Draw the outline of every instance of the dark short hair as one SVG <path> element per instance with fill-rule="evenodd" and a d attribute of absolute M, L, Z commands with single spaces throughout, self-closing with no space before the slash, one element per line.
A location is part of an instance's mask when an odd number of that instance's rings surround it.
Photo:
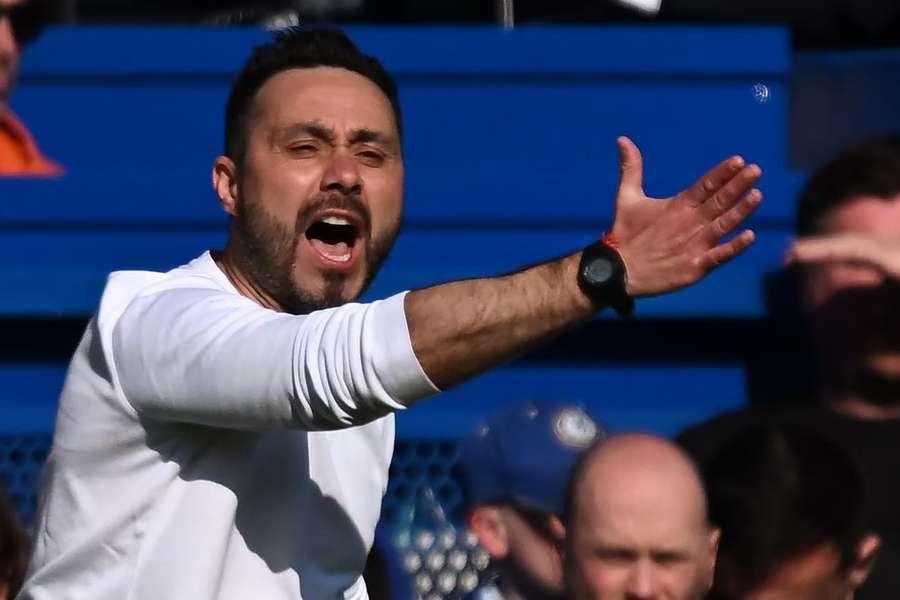
<path fill-rule="evenodd" d="M 843 569 L 855 563 L 858 543 L 865 533 L 865 498 L 863 481 L 848 456 L 837 446 L 819 435 L 795 426 L 770 426 L 754 427 L 744 431 L 724 446 L 704 473 L 709 498 L 710 518 L 722 530 L 719 550 L 720 570 L 728 564 L 729 586 L 736 586 L 744 592 L 751 591 L 786 562 L 801 556 L 825 543 L 832 544 L 840 551 Z"/>
<path fill-rule="evenodd" d="M 849 146 L 814 172 L 805 185 L 800 194 L 796 218 L 797 232 L 801 237 L 819 233 L 823 216 L 835 208 L 857 196 L 865 195 L 888 199 L 900 194 L 900 135 L 874 138 Z"/>
<path fill-rule="evenodd" d="M 333 29 L 286 28 L 275 33 L 274 39 L 269 43 L 256 47 L 233 84 L 226 107 L 225 124 L 225 154 L 239 163 L 243 160 L 249 131 L 249 117 L 255 97 L 261 87 L 272 77 L 286 70 L 322 67 L 336 67 L 360 74 L 375 83 L 387 97 L 391 105 L 398 130 L 402 135 L 402 121 L 396 83 L 376 58 L 363 54 L 343 31 Z"/>

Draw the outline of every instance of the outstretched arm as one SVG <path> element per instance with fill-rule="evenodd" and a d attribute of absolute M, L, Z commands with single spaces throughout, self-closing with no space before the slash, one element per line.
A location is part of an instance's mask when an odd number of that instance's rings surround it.
<path fill-rule="evenodd" d="M 427 375 L 442 390 L 484 371 L 589 318 L 597 308 L 578 288 L 576 274 L 581 253 L 577 253 L 504 277 L 459 281 L 412 292 L 406 297 L 405 310 L 414 352 Z M 733 157 L 720 163 L 689 188 L 669 199 L 647 198 L 642 187 L 643 166 L 640 151 L 627 137 L 618 139 L 621 161 L 621 174 L 612 233 L 627 270 L 627 292 L 633 297 L 662 294 L 693 284 L 746 249 L 754 240 L 753 231 L 744 231 L 725 243 L 721 240 L 737 229 L 761 202 L 761 193 L 752 187 L 762 174 L 757 165 L 746 165 L 741 157 Z"/>
<path fill-rule="evenodd" d="M 255 429 L 286 427 L 333 429 L 359 425 L 409 405 L 437 391 L 432 384 L 444 389 L 475 375 L 584 320 L 600 307 L 581 292 L 576 278 L 580 252 L 507 276 L 454 282 L 367 304 L 349 304 L 304 315 L 291 315 L 262 308 L 251 299 L 226 292 L 208 277 L 161 279 L 157 285 L 144 285 L 119 316 L 101 310 L 98 319 L 124 399 L 142 416 L 228 428 Z M 664 293 L 691 284 L 745 249 L 753 240 L 752 232 L 744 232 L 720 244 L 760 203 L 759 192 L 749 191 L 761 174 L 758 168 L 733 157 L 714 168 L 692 187 L 668 200 L 646 198 L 641 187 L 641 159 L 637 148 L 625 138 L 619 140 L 622 157 L 622 174 L 612 231 L 627 269 L 627 292 L 635 297 Z M 138 275 L 125 273 L 112 277 L 104 296 L 113 307 L 137 285 L 129 279 Z"/>

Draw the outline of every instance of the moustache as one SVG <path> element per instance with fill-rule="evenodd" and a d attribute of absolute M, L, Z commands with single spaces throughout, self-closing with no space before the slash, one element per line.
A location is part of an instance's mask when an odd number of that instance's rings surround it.
<path fill-rule="evenodd" d="M 371 231 L 371 216 L 368 208 L 358 194 L 343 194 L 332 192 L 318 196 L 298 214 L 296 229 L 297 233 L 305 232 L 319 218 L 320 213 L 330 210 L 340 210 L 350 213 L 355 216 L 367 237 Z"/>

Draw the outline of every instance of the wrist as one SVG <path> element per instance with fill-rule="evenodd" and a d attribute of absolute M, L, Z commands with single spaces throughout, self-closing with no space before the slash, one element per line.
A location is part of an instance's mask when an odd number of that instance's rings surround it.
<path fill-rule="evenodd" d="M 561 279 L 564 283 L 572 303 L 576 307 L 579 314 L 586 318 L 603 309 L 606 306 L 598 306 L 594 300 L 584 293 L 579 282 L 579 269 L 582 256 L 582 252 L 578 252 L 562 259 L 562 268 Z"/>
<path fill-rule="evenodd" d="M 629 316 L 634 311 L 634 300 L 627 292 L 627 269 L 615 239 L 611 234 L 605 234 L 600 240 L 584 248 L 581 254 L 577 276 L 577 283 L 582 292 L 594 305 L 596 310 L 611 306 L 620 316 Z"/>

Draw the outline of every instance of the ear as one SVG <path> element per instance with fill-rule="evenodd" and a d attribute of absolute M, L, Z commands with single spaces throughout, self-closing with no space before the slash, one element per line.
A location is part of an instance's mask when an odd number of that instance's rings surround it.
<path fill-rule="evenodd" d="M 707 557 L 708 573 L 709 580 L 708 581 L 707 589 L 711 588 L 713 584 L 715 571 L 717 562 L 718 550 L 721 538 L 721 529 L 713 527 L 709 531 L 707 543 L 708 544 L 707 549 L 708 553 Z"/>
<path fill-rule="evenodd" d="M 875 562 L 877 555 L 882 543 L 881 538 L 875 534 L 866 534 L 857 545 L 857 553 L 856 560 L 848 572 L 848 581 L 853 589 L 859 588 L 867 579 Z"/>
<path fill-rule="evenodd" d="M 552 540 L 552 547 L 555 555 L 559 562 L 560 570 L 564 569 L 566 554 L 566 538 L 565 540 L 566 529 L 560 518 L 552 514 L 547 517 L 547 530 Z"/>
<path fill-rule="evenodd" d="M 469 527 L 493 560 L 500 560 L 505 559 L 509 552 L 508 534 L 499 508 L 492 506 L 479 506 L 473 510 L 469 518 Z"/>
<path fill-rule="evenodd" d="M 237 169 L 233 160 L 227 156 L 221 155 L 215 159 L 212 171 L 212 181 L 213 187 L 218 197 L 223 210 L 231 216 L 235 216 L 237 212 L 238 201 Z"/>
<path fill-rule="evenodd" d="M 0 581 L 0 600 L 9 600 L 9 583 L 5 581 Z"/>
<path fill-rule="evenodd" d="M 555 547 L 556 546 L 561 550 L 564 546 L 566 529 L 560 518 L 552 514 L 548 516 L 547 526 L 548 531 L 553 538 Z"/>

